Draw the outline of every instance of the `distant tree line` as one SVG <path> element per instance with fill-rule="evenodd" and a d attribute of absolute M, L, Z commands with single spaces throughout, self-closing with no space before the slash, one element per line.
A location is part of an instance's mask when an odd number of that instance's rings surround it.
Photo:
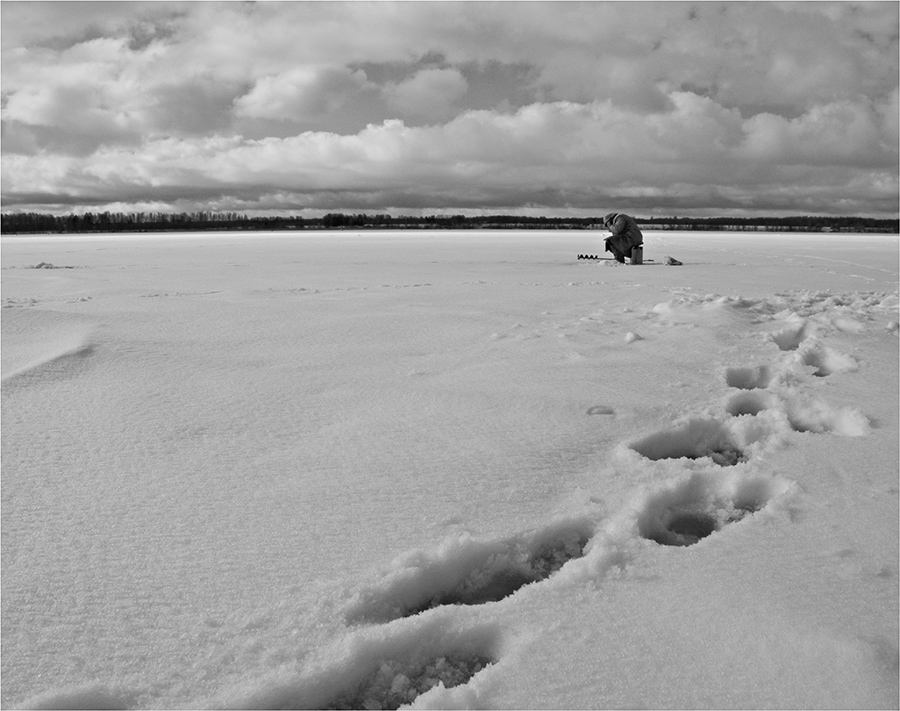
<path fill-rule="evenodd" d="M 466 216 L 462 215 L 404 216 L 332 213 L 320 217 L 276 216 L 252 217 L 234 212 L 197 211 L 188 213 L 140 212 L 112 212 L 73 214 L 59 216 L 32 212 L 2 214 L 0 228 L 3 234 L 26 233 L 67 233 L 249 230 L 433 229 L 602 229 L 602 217 L 534 217 L 503 215 Z M 792 217 L 726 217 L 698 218 L 674 217 L 635 219 L 644 229 L 665 230 L 850 232 L 900 233 L 900 220 L 853 217 L 796 216 Z"/>
<path fill-rule="evenodd" d="M 846 216 L 840 217 L 808 216 L 791 216 L 789 217 L 754 217 L 750 218 L 728 217 L 699 218 L 681 217 L 651 218 L 636 218 L 637 222 L 649 229 L 736 231 L 798 231 L 821 232 L 859 232 L 900 233 L 900 219 L 881 219 Z"/>

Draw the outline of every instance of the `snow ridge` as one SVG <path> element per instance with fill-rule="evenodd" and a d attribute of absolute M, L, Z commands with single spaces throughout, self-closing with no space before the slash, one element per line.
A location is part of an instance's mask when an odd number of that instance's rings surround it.
<path fill-rule="evenodd" d="M 31 381 L 63 379 L 72 377 L 89 364 L 90 358 L 98 350 L 98 343 L 91 339 L 89 333 L 74 333 L 60 339 L 58 343 L 52 344 L 37 359 L 3 376 L 1 381 L 5 385 L 10 385 L 27 380 Z"/>

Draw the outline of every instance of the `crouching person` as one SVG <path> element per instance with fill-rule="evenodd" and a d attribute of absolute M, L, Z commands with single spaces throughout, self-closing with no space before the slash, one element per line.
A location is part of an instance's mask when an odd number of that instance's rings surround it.
<path fill-rule="evenodd" d="M 625 257 L 632 258 L 632 250 L 636 247 L 641 246 L 643 242 L 643 236 L 634 219 L 629 215 L 618 213 L 609 213 L 604 218 L 603 223 L 605 228 L 611 231 L 611 236 L 605 239 L 605 251 L 611 252 L 617 262 L 624 263 Z"/>

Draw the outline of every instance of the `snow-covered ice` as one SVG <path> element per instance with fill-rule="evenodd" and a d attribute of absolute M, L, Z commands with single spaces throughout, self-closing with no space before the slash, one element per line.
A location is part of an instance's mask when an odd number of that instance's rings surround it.
<path fill-rule="evenodd" d="M 2 704 L 4 708 L 394 708 L 407 703 L 422 708 L 898 708 L 898 237 L 892 236 L 648 232 L 641 267 L 575 259 L 578 253 L 601 251 L 597 232 L 250 233 L 2 237 Z M 665 254 L 685 263 L 666 267 Z"/>

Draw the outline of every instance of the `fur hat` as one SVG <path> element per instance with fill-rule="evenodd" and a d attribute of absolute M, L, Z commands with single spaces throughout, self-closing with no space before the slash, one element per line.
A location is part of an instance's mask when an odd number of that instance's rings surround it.
<path fill-rule="evenodd" d="M 618 214 L 613 212 L 608 214 L 604 216 L 603 221 L 603 225 L 607 225 L 614 221 Z"/>

